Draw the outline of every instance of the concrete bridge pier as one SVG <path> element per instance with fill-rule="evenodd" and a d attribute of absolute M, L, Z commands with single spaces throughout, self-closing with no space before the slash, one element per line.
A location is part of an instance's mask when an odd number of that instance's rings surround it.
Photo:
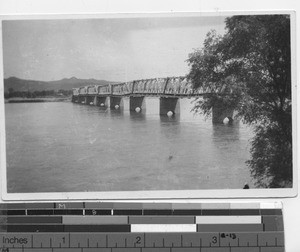
<path fill-rule="evenodd" d="M 224 123 L 224 119 L 227 118 L 227 123 L 232 123 L 233 121 L 233 115 L 234 109 L 230 108 L 223 107 L 225 106 L 221 104 L 216 104 L 218 105 L 214 105 L 212 109 L 212 123 Z"/>
<path fill-rule="evenodd" d="M 141 112 L 146 110 L 146 106 L 144 96 L 140 96 L 138 97 L 130 97 L 129 103 L 129 107 L 130 111 Z"/>
<path fill-rule="evenodd" d="M 110 108 L 113 109 L 117 109 L 115 110 L 123 108 L 124 104 L 123 106 L 123 101 L 122 97 L 111 96 L 110 99 Z"/>
<path fill-rule="evenodd" d="M 93 100 L 93 104 L 94 106 L 98 106 L 97 103 L 98 103 L 98 99 L 97 95 L 95 96 L 94 96 Z"/>
<path fill-rule="evenodd" d="M 179 98 L 171 97 L 160 97 L 160 115 L 169 115 L 179 114 L 180 112 L 180 103 Z M 172 114 L 171 113 L 172 111 Z"/>

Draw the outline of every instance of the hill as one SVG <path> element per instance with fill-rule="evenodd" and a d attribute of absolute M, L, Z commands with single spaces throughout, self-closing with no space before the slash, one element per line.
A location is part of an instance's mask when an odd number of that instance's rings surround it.
<path fill-rule="evenodd" d="M 70 90 L 73 88 L 90 85 L 99 85 L 112 84 L 117 82 L 111 82 L 103 80 L 89 79 L 78 79 L 75 77 L 69 78 L 65 78 L 60 80 L 52 81 L 43 81 L 29 80 L 21 79 L 14 77 L 9 77 L 11 78 L 4 79 L 4 92 L 9 92 L 7 91 L 11 88 L 15 91 L 28 91 L 30 92 L 48 90 Z"/>

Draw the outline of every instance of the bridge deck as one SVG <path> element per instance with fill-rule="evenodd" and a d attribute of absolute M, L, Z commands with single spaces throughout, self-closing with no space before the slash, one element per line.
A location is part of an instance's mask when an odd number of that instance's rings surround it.
<path fill-rule="evenodd" d="M 211 85 L 209 88 L 203 89 L 205 88 L 194 89 L 191 81 L 186 78 L 188 77 L 172 77 L 170 78 L 158 78 L 142 80 L 138 80 L 130 82 L 121 83 L 115 84 L 88 86 L 73 89 L 73 96 L 128 96 L 141 96 L 180 97 L 193 97 L 202 96 L 206 94 L 223 92 L 223 87 L 218 87 L 218 89 L 215 85 Z"/>

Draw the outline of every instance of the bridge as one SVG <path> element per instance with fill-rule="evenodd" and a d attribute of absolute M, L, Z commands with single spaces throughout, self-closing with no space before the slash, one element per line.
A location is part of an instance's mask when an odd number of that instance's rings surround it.
<path fill-rule="evenodd" d="M 111 109 L 123 109 L 123 97 L 129 97 L 129 110 L 134 111 L 138 113 L 146 110 L 145 97 L 154 96 L 159 97 L 160 101 L 159 115 L 172 115 L 180 113 L 180 99 L 187 97 L 198 97 L 209 94 L 216 93 L 221 93 L 226 86 L 217 87 L 213 85 L 206 89 L 202 88 L 194 89 L 191 82 L 185 77 L 169 77 L 167 78 L 160 78 L 146 79 L 114 84 L 87 86 L 73 89 L 72 102 L 81 104 L 92 105 L 102 107 L 108 107 Z M 221 123 L 226 117 L 232 120 L 234 110 L 215 106 L 212 110 L 213 117 L 212 118 L 213 123 Z"/>

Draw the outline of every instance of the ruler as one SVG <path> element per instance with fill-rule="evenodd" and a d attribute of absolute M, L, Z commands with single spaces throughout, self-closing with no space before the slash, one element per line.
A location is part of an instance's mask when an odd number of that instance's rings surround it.
<path fill-rule="evenodd" d="M 62 202 L 48 203 L 34 203 L 0 204 L 0 252 L 19 252 L 23 251 L 44 252 L 158 252 L 271 252 L 284 252 L 284 232 L 282 210 L 281 203 L 197 203 L 193 204 L 179 203 L 140 203 L 96 202 Z"/>

